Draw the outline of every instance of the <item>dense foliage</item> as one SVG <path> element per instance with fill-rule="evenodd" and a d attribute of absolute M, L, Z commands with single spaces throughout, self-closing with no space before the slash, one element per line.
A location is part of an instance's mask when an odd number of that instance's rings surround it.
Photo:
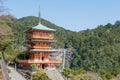
<path fill-rule="evenodd" d="M 58 26 L 43 19 L 42 20 L 42 24 L 51 28 L 53 28 L 57 30 L 55 34 L 55 37 L 57 40 L 58 41 L 56 47 L 59 47 L 64 48 L 64 44 L 67 48 L 68 47 L 73 49 L 73 54 L 72 58 L 73 58 L 71 65 L 71 68 L 74 69 L 82 69 L 87 71 L 91 71 L 99 73 L 102 77 L 106 79 L 111 78 L 117 75 L 120 71 L 119 66 L 120 68 L 120 34 L 120 21 L 116 21 L 116 23 L 115 24 L 111 24 L 109 23 L 106 25 L 100 25 L 95 29 L 90 30 L 88 29 L 84 31 L 76 32 L 66 30 Z M 11 28 L 14 35 L 13 44 L 13 48 L 18 51 L 20 51 L 24 49 L 24 44 L 25 36 L 24 31 L 30 28 L 31 27 L 36 26 L 38 23 L 38 18 L 33 16 L 30 16 L 19 19 L 9 16 L 10 20 L 11 21 L 6 21 L 5 25 L 9 26 Z M 7 49 L 8 51 L 10 50 L 8 49 Z M 108 77 L 109 76 L 111 77 Z"/>
<path fill-rule="evenodd" d="M 37 70 L 37 71 L 33 73 L 33 80 L 49 80 L 47 77 L 47 76 L 44 71 L 45 70 L 39 69 L 41 70 Z"/>
<path fill-rule="evenodd" d="M 62 73 L 66 78 L 68 80 L 90 80 L 84 76 L 83 75 L 87 72 L 84 70 L 80 69 L 76 71 L 69 68 L 65 68 L 62 72 Z"/>
<path fill-rule="evenodd" d="M 4 54 L 6 52 L 6 50 L 8 50 L 8 46 L 10 51 L 9 53 L 12 53 L 11 46 L 10 45 L 12 43 L 12 38 L 13 38 L 12 29 L 8 26 L 7 23 L 5 22 L 10 21 L 9 19 L 10 19 L 9 17 L 5 17 L 5 16 L 0 16 L 0 53 L 2 53 L 1 58 L 3 57 L 4 60 L 5 56 L 7 57 L 8 55 L 10 60 L 10 57 L 12 57 L 12 55 L 11 54 Z M 13 52 L 14 53 L 14 52 Z M 7 60 L 8 60 L 8 59 Z"/>
<path fill-rule="evenodd" d="M 78 47 L 76 49 L 76 54 L 75 52 L 73 62 L 71 66 L 71 67 L 76 68 L 81 68 L 88 71 L 92 71 L 99 72 L 103 71 L 108 72 L 115 75 L 119 73 L 118 71 L 120 71 L 119 66 L 120 68 L 120 34 L 119 36 L 120 32 L 120 23 L 118 20 L 114 25 L 110 24 L 110 23 L 104 26 L 103 25 L 97 26 L 99 27 L 93 30 L 87 30 L 83 32 L 79 32 L 80 36 Z"/>

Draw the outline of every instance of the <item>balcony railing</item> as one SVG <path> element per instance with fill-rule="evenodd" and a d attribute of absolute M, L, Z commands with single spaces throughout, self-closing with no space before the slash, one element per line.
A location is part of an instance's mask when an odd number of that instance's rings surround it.
<path fill-rule="evenodd" d="M 40 60 L 35 59 L 31 60 L 20 60 L 17 62 L 22 63 L 52 63 L 56 64 L 61 63 L 61 61 L 55 60 L 42 60 L 44 61 Z"/>
<path fill-rule="evenodd" d="M 50 40 L 54 38 L 53 36 L 49 37 L 51 36 L 42 36 L 36 35 L 32 35 L 32 38 L 41 39 L 49 39 Z"/>
<path fill-rule="evenodd" d="M 37 49 L 46 49 L 44 50 L 48 49 L 51 49 L 51 47 L 47 46 L 33 46 L 30 48 Z"/>

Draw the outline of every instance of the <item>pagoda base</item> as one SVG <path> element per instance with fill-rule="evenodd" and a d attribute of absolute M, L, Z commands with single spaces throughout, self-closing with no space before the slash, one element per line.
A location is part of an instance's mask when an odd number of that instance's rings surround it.
<path fill-rule="evenodd" d="M 60 64 L 62 62 L 58 61 L 43 61 L 29 60 L 19 60 L 18 62 L 20 63 L 21 67 L 25 69 L 29 69 L 31 64 L 35 64 L 36 66 L 36 68 L 40 69 L 38 68 L 47 69 L 55 69 L 56 68 L 56 64 Z"/>

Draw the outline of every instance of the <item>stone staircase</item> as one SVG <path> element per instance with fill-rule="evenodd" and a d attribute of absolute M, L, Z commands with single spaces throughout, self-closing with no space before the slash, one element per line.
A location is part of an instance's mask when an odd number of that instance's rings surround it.
<path fill-rule="evenodd" d="M 54 70 L 45 70 L 45 72 L 50 80 L 65 80 L 61 74 L 60 75 L 60 71 L 59 73 L 56 69 Z"/>

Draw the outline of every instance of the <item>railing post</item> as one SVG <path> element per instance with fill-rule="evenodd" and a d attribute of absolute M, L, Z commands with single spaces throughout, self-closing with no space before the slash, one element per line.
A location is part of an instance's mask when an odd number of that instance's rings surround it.
<path fill-rule="evenodd" d="M 33 75 L 31 70 L 31 80 L 33 80 Z"/>
<path fill-rule="evenodd" d="M 16 62 L 15 64 L 15 71 L 16 69 Z"/>

